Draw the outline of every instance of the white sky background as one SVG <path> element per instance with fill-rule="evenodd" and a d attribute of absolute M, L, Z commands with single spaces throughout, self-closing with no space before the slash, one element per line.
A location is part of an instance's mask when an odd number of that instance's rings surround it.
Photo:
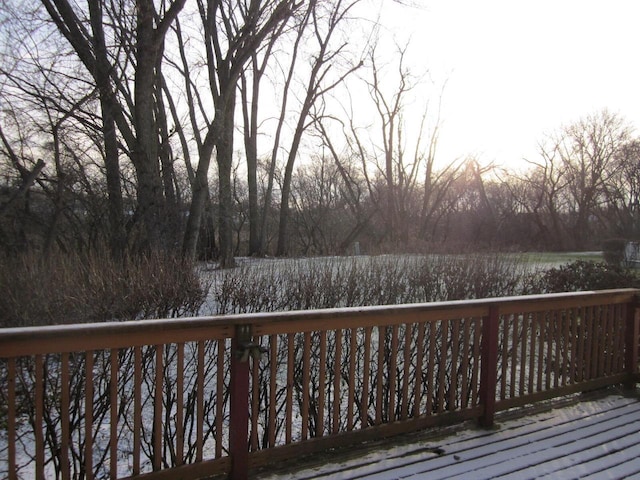
<path fill-rule="evenodd" d="M 409 66 L 417 72 L 428 70 L 434 82 L 441 85 L 446 81 L 442 104 L 442 128 L 439 145 L 438 163 L 446 163 L 458 157 L 473 155 L 483 164 L 493 163 L 515 169 L 524 165 L 522 158 L 536 159 L 536 144 L 547 134 L 557 131 L 563 126 L 606 108 L 622 117 L 638 131 L 640 125 L 640 0 L 412 0 L 419 8 L 399 7 L 389 0 L 382 0 L 381 21 L 401 45 L 410 35 Z"/>

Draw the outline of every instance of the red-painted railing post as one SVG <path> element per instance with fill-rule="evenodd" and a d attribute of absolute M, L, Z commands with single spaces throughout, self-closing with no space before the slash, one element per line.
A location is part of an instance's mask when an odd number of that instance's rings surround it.
<path fill-rule="evenodd" d="M 625 337 L 625 371 L 629 374 L 630 378 L 624 387 L 631 388 L 635 388 L 635 384 L 639 380 L 638 375 L 639 352 L 640 344 L 640 308 L 636 298 L 628 306 L 626 322 Z"/>
<path fill-rule="evenodd" d="M 251 325 L 238 325 L 232 343 L 232 348 L 230 372 L 230 422 L 229 445 L 231 464 L 230 480 L 246 480 L 248 476 L 248 457 L 249 437 L 248 433 L 249 417 L 249 363 L 247 345 L 251 340 Z"/>
<path fill-rule="evenodd" d="M 489 315 L 483 318 L 482 325 L 481 364 L 479 397 L 480 403 L 484 406 L 484 411 L 479 420 L 480 425 L 484 427 L 492 427 L 494 419 L 496 398 L 498 343 L 499 319 L 498 305 L 492 305 L 489 309 Z"/>

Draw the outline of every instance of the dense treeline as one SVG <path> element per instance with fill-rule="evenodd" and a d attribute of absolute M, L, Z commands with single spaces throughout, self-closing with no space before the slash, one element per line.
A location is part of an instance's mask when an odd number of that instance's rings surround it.
<path fill-rule="evenodd" d="M 638 213 L 640 190 L 640 143 L 624 119 L 609 111 L 595 112 L 541 139 L 538 153 L 522 172 L 508 171 L 471 159 L 438 158 L 439 113 L 423 100 L 428 89 L 406 65 L 406 48 L 399 48 L 390 59 L 379 53 L 386 38 L 360 15 L 376 2 L 372 0 L 196 0 L 127 0 L 122 2 L 42 0 L 36 5 L 11 0 L 2 5 L 0 26 L 0 246 L 5 253 L 108 250 L 117 258 L 141 252 L 163 251 L 187 258 L 216 258 L 222 266 L 232 266 L 237 255 L 322 255 L 352 252 L 409 252 L 505 249 L 565 250 L 598 248 L 606 238 L 637 238 L 640 233 Z"/>

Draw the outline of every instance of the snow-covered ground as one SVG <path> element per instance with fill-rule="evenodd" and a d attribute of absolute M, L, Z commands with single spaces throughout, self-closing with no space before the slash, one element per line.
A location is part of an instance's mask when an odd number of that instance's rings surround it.
<path fill-rule="evenodd" d="M 499 421 L 495 430 L 487 430 L 469 427 L 443 438 L 417 437 L 415 442 L 372 450 L 340 460 L 336 458 L 327 463 L 293 471 L 259 475 L 259 480 L 310 479 L 352 479 L 385 480 L 405 478 L 451 479 L 456 478 L 468 480 L 502 478 L 508 479 L 569 478 L 640 478 L 640 403 L 637 398 L 613 395 L 603 398 L 591 400 L 529 416 Z"/>

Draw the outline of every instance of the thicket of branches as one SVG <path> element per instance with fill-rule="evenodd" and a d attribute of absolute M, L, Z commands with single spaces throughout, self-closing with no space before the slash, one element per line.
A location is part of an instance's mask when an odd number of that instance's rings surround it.
<path fill-rule="evenodd" d="M 211 286 L 200 276 L 192 263 L 179 257 L 158 253 L 141 257 L 126 257 L 115 263 L 107 253 L 65 254 L 57 252 L 44 258 L 35 254 L 22 254 L 14 257 L 0 256 L 0 327 L 15 327 L 133 320 L 151 318 L 167 318 L 198 315 Z"/>
<path fill-rule="evenodd" d="M 407 44 L 386 59 L 384 30 L 358 16 L 376 2 L 365 0 L 283 0 L 233 1 L 228 0 L 100 1 L 41 0 L 35 4 L 11 0 L 2 5 L 0 31 L 0 247 L 6 252 L 86 251 L 106 244 L 114 256 L 151 251 L 173 252 L 190 259 L 217 258 L 222 266 L 232 266 L 236 255 L 308 255 L 343 254 L 357 247 L 368 253 L 476 249 L 598 249 L 603 239 L 638 237 L 640 143 L 625 120 L 610 112 L 595 112 L 542 139 L 538 153 L 525 172 L 504 171 L 475 159 L 441 159 L 437 151 L 440 122 L 437 88 L 407 66 Z"/>
<path fill-rule="evenodd" d="M 516 295 L 531 293 L 540 273 L 517 257 L 491 255 L 439 256 L 400 256 L 354 257 L 347 259 L 305 259 L 261 263 L 257 265 L 247 264 L 230 271 L 219 271 L 213 278 L 210 299 L 214 304 L 209 307 L 215 314 L 245 313 L 400 304 Z"/>

